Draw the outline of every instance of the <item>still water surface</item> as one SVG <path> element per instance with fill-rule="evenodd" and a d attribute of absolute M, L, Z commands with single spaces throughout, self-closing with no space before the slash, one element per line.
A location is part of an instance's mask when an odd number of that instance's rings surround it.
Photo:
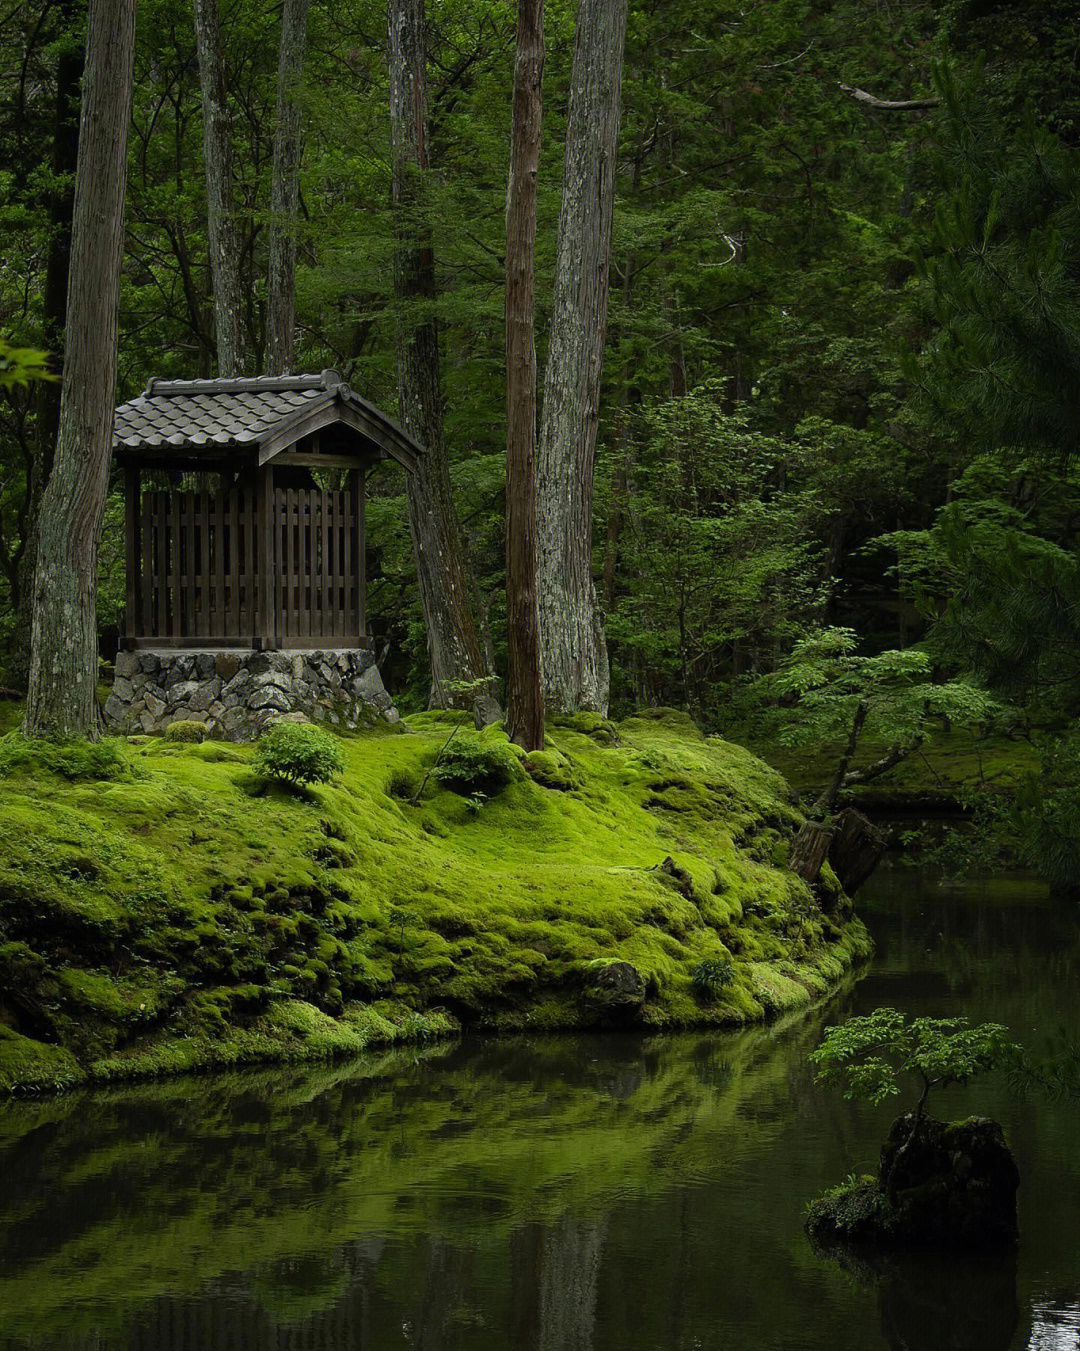
<path fill-rule="evenodd" d="M 871 1167 L 892 1111 L 870 1112 L 815 1086 L 805 1060 L 825 1022 L 886 1003 L 914 1011 L 1000 1019 L 1031 1045 L 1076 1015 L 1080 916 L 1021 878 L 947 886 L 903 870 L 877 878 L 860 903 L 878 943 L 874 964 L 824 1008 L 746 1033 L 477 1040 L 337 1067 L 190 1079 L 0 1108 L 0 1348 L 42 1351 L 381 1351 L 385 1348 L 532 1351 L 1000 1351 L 1080 1351 L 1080 1107 L 1017 1102 L 1001 1089 L 973 1087 L 943 1100 L 948 1115 L 988 1111 L 1001 1119 L 1020 1163 L 1022 1244 L 1015 1257 L 970 1263 L 935 1258 L 841 1265 L 813 1253 L 801 1230 L 805 1201 L 846 1174 Z"/>

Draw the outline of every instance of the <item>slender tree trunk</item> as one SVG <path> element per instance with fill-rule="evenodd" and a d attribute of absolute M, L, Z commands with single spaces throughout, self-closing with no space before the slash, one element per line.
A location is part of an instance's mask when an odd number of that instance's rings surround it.
<path fill-rule="evenodd" d="M 46 264 L 42 344 L 51 354 L 50 364 L 58 376 L 62 373 L 75 172 L 77 163 L 80 90 L 84 64 L 84 51 L 62 43 L 57 57 L 52 154 L 53 183 L 47 197 L 50 232 Z M 41 382 L 35 389 L 37 423 L 30 465 L 24 548 L 18 564 L 17 615 L 12 640 L 8 676 L 20 689 L 29 677 L 33 583 L 37 554 L 37 537 L 42 499 L 52 468 L 58 435 L 61 386 L 58 382 Z M 61 7 L 65 29 L 74 21 L 74 0 L 65 0 Z"/>
<path fill-rule="evenodd" d="M 271 192 L 271 216 L 269 229 L 267 350 L 266 368 L 269 374 L 289 373 L 292 369 L 294 357 L 296 228 L 301 147 L 299 89 L 304 70 L 309 0 L 284 0 L 278 74 L 277 105 Z"/>
<path fill-rule="evenodd" d="M 233 180 L 231 139 L 224 60 L 217 0 L 194 0 L 194 18 L 203 118 L 203 136 L 208 216 L 208 234 L 219 375 L 228 378 L 244 374 L 244 363 L 241 316 L 240 255 L 233 214 Z"/>
<path fill-rule="evenodd" d="M 396 342 L 400 410 L 405 429 L 426 447 L 416 471 L 407 477 L 409 516 L 432 671 L 432 702 L 439 707 L 471 707 L 479 724 L 501 718 L 493 674 L 484 657 L 472 611 L 462 535 L 453 505 L 444 434 L 438 330 L 433 311 L 436 294 L 433 251 L 424 211 L 424 177 L 428 166 L 424 0 L 390 0 L 388 7 L 390 108 L 393 167 L 392 187 L 396 237 L 395 290 L 400 309 Z M 463 692 L 452 689 L 454 685 L 469 687 Z"/>
<path fill-rule="evenodd" d="M 627 0 L 580 0 L 572 71 L 562 203 L 538 456 L 538 585 L 544 690 L 548 708 L 560 711 L 593 710 L 606 713 L 610 674 L 601 618 L 591 572 L 593 476 L 607 310 L 615 175 Z"/>
<path fill-rule="evenodd" d="M 42 504 L 34 589 L 31 663 L 25 729 L 28 736 L 96 735 L 97 630 L 96 607 L 98 548 L 108 484 L 117 360 L 117 339 L 127 147 L 131 111 L 136 0 L 90 0 L 74 203 L 64 365 L 57 450 Z"/>
<path fill-rule="evenodd" d="M 511 152 L 507 203 L 506 318 L 507 479 L 506 486 L 507 729 L 511 739 L 531 751 L 544 745 L 544 702 L 541 675 L 536 578 L 536 462 L 535 246 L 537 222 L 537 181 L 541 144 L 544 51 L 543 0 L 518 0 L 518 11 Z"/>

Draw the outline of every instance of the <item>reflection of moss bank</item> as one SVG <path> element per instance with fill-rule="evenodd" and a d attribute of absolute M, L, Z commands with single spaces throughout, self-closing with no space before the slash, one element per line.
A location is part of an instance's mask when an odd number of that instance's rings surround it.
<path fill-rule="evenodd" d="M 340 1065 L 221 1075 L 192 1089 L 182 1082 L 112 1086 L 47 1100 L 9 1103 L 0 1114 L 0 1166 L 9 1180 L 0 1235 L 0 1335 L 75 1342 L 77 1332 L 114 1333 L 159 1298 L 192 1294 L 233 1279 L 278 1318 L 295 1318 L 331 1306 L 348 1248 L 388 1234 L 395 1239 L 383 1279 L 404 1298 L 418 1276 L 406 1239 L 470 1248 L 491 1282 L 502 1282 L 510 1236 L 530 1224 L 598 1224 L 617 1196 L 649 1197 L 708 1174 L 725 1151 L 753 1159 L 786 1128 L 792 1061 L 802 1058 L 819 1036 L 822 1015 L 812 1012 L 734 1036 L 618 1037 L 600 1051 L 561 1037 L 488 1039 L 479 1046 L 441 1045 Z M 665 1268 L 658 1310 L 676 1273 Z M 679 1261 L 675 1233 L 665 1260 Z"/>
<path fill-rule="evenodd" d="M 218 745 L 131 744 L 110 780 L 83 779 L 8 757 L 0 824 L 0 1085 L 30 1087 L 248 1061 L 321 1056 L 473 1021 L 498 1028 L 579 1026 L 600 1016 L 586 990 L 604 959 L 631 962 L 646 981 L 640 1019 L 650 1026 L 748 1021 L 822 993 L 868 945 L 861 924 L 821 914 L 803 884 L 780 866 L 796 820 L 782 780 L 747 751 L 702 735 L 682 715 L 669 714 L 624 722 L 614 746 L 609 724 L 556 727 L 551 736 L 568 784 L 550 788 L 524 771 L 482 806 L 430 779 L 417 807 L 410 801 L 451 725 L 434 714 L 413 718 L 408 734 L 371 734 L 344 741 L 348 769 L 339 783 L 297 796 L 260 790 L 247 766 L 249 751 Z M 702 960 L 734 961 L 732 984 L 708 998 L 696 991 L 690 974 Z"/>

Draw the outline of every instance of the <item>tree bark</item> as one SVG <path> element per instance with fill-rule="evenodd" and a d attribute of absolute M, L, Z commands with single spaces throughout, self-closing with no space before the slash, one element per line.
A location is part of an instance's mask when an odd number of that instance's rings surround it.
<path fill-rule="evenodd" d="M 507 204 L 506 287 L 506 390 L 507 426 L 506 535 L 507 677 L 507 730 L 510 738 L 528 750 L 544 748 L 544 701 L 541 675 L 536 577 L 536 463 L 535 245 L 537 222 L 537 181 L 541 144 L 544 51 L 543 0 L 518 0 L 518 9 L 511 151 Z"/>
<path fill-rule="evenodd" d="M 269 374 L 283 374 L 292 371 L 294 356 L 296 231 L 301 143 L 301 114 L 298 93 L 304 70 L 309 0 L 284 0 L 278 74 L 277 103 L 272 176 L 268 255 L 268 308 L 266 350 L 266 369 Z"/>
<path fill-rule="evenodd" d="M 593 477 L 607 311 L 615 176 L 627 0 L 580 0 L 572 72 L 562 199 L 538 457 L 538 586 L 544 691 L 548 708 L 564 712 L 586 709 L 607 713 L 609 669 L 601 615 L 591 572 Z"/>
<path fill-rule="evenodd" d="M 399 308 L 396 344 L 400 410 L 405 429 L 426 447 L 415 471 L 407 476 L 407 492 L 411 529 L 431 665 L 433 705 L 471 708 L 479 725 L 501 718 L 494 675 L 484 657 L 470 603 L 470 589 L 459 522 L 454 511 L 445 442 L 437 322 L 433 313 L 436 294 L 433 250 L 424 210 L 424 180 L 428 163 L 424 0 L 390 0 L 388 11 L 393 214 L 395 223 L 395 290 Z"/>
<path fill-rule="evenodd" d="M 80 90 L 84 64 L 84 52 L 62 43 L 57 57 L 52 150 L 53 185 L 48 193 L 49 241 L 46 263 L 42 343 L 51 356 L 50 364 L 57 376 L 62 373 L 75 172 L 77 166 Z M 41 504 L 53 464 L 59 427 L 61 385 L 54 381 L 42 381 L 35 390 L 37 424 L 29 475 L 24 548 L 18 564 L 17 615 L 11 642 L 12 657 L 8 665 L 9 676 L 18 686 L 27 682 L 29 670 L 32 620 L 32 599 Z M 65 27 L 74 21 L 75 0 L 64 0 L 60 7 Z"/>
<path fill-rule="evenodd" d="M 228 379 L 244 374 L 244 357 L 241 318 L 240 254 L 233 213 L 233 182 L 231 137 L 224 60 L 217 0 L 194 0 L 194 21 L 203 117 L 203 136 L 208 216 L 208 234 L 219 375 Z"/>
<path fill-rule="evenodd" d="M 32 647 L 25 733 L 36 736 L 96 735 L 98 720 L 96 700 L 97 666 L 96 596 L 98 547 L 108 484 L 116 377 L 119 292 L 124 236 L 123 215 L 134 59 L 135 0 L 90 0 L 74 203 L 63 375 L 57 451 L 42 505 L 33 601 Z"/>

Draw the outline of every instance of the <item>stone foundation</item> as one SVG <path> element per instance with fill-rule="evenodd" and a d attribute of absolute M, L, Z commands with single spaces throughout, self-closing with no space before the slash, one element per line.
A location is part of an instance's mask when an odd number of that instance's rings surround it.
<path fill-rule="evenodd" d="M 114 685 L 103 714 L 111 732 L 160 734 L 174 721 L 191 720 L 205 724 L 208 735 L 238 741 L 253 739 L 273 721 L 290 716 L 350 729 L 399 718 L 385 690 L 372 653 L 366 649 L 257 652 L 248 650 L 205 651 L 145 650 L 118 653 Z"/>

